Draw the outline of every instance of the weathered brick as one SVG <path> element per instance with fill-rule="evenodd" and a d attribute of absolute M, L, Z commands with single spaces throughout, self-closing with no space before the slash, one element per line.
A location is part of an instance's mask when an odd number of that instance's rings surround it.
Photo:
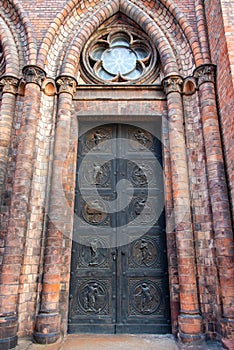
<path fill-rule="evenodd" d="M 168 268 L 169 274 L 172 332 L 177 335 L 178 327 L 183 341 L 187 342 L 202 331 L 211 339 L 223 337 L 230 349 L 233 336 L 233 311 L 231 306 L 233 302 L 232 267 L 233 251 L 232 230 L 229 215 L 230 204 L 234 208 L 233 126 L 234 94 L 233 84 L 234 72 L 234 46 L 231 37 L 233 30 L 233 3 L 222 0 L 162 0 L 158 1 L 136 0 L 81 0 L 38 0 L 33 8 L 30 0 L 7 1 L 0 0 L 0 37 L 6 63 L 4 75 L 23 79 L 22 70 L 26 65 L 34 65 L 45 70 L 54 85 L 51 90 L 35 81 L 29 88 L 22 80 L 18 91 L 4 91 L 5 86 L 0 82 L 1 133 L 0 146 L 0 182 L 2 231 L 0 238 L 2 268 L 0 293 L 2 313 L 14 313 L 18 311 L 19 335 L 32 335 L 36 319 L 36 337 L 41 342 L 40 333 L 55 332 L 54 341 L 66 331 L 67 325 L 71 251 L 72 217 L 67 208 L 73 210 L 76 165 L 77 139 L 76 118 L 89 114 L 97 122 L 100 114 L 107 120 L 109 115 L 121 115 L 119 120 L 147 119 L 148 115 L 163 116 L 163 153 L 165 180 L 164 185 L 166 220 L 172 222 L 167 230 Z M 158 51 L 162 72 L 156 83 L 161 84 L 164 76 L 179 75 L 186 79 L 183 90 L 163 95 L 163 99 L 148 99 L 148 87 L 141 91 L 125 86 L 125 92 L 115 88 L 103 89 L 78 88 L 74 96 L 72 91 L 61 92 L 55 97 L 55 80 L 61 74 L 68 74 L 75 78 L 80 74 L 80 57 L 83 47 L 100 25 L 109 26 L 110 18 L 120 10 L 125 16 L 129 16 L 154 42 Z M 197 86 L 198 78 L 194 72 L 195 68 L 213 63 L 217 65 L 217 91 L 212 83 L 206 82 Z M 65 204 L 56 183 L 61 177 L 61 166 Z M 184 204 L 190 209 L 182 219 L 178 216 Z M 176 211 L 176 230 L 171 215 Z M 12 328 L 12 336 L 16 331 L 16 321 Z M 54 214 L 53 221 L 47 214 Z M 40 291 L 42 302 L 38 304 Z M 225 178 L 227 172 L 228 188 Z M 51 325 L 47 331 L 46 324 Z"/>

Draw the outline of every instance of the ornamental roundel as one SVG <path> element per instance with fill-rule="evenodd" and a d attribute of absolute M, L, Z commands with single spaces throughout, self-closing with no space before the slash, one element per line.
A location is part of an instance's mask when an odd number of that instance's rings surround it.
<path fill-rule="evenodd" d="M 84 48 L 82 56 L 82 66 L 84 75 L 83 78 L 88 82 L 111 84 L 126 83 L 148 83 L 155 80 L 159 71 L 157 63 L 157 53 L 155 48 L 148 37 L 142 32 L 133 28 L 129 29 L 122 26 L 118 26 L 107 29 L 101 31 L 89 40 Z"/>
<path fill-rule="evenodd" d="M 78 296 L 78 304 L 82 311 L 86 313 L 92 313 L 94 314 L 99 313 L 103 314 L 107 313 L 107 307 L 109 298 L 109 294 L 105 284 L 100 282 L 101 281 L 87 281 L 87 282 L 80 286 Z"/>
<path fill-rule="evenodd" d="M 139 282 L 132 286 L 130 294 L 131 305 L 136 312 L 145 315 L 149 315 L 155 313 L 159 308 L 162 302 L 162 295 L 161 290 L 157 284 L 152 281 L 148 280 L 144 280 Z"/>

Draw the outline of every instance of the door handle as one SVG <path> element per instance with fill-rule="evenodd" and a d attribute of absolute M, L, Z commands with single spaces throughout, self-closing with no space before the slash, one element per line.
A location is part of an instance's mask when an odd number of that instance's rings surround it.
<path fill-rule="evenodd" d="M 117 251 L 112 251 L 112 257 L 113 261 L 117 261 L 116 260 L 118 253 L 118 251 L 116 250 Z"/>

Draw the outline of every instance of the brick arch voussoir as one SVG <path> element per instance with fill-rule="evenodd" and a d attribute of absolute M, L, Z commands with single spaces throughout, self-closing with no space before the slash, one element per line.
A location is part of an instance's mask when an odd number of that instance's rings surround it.
<path fill-rule="evenodd" d="M 129 1 L 125 0 L 119 9 L 119 1 L 112 1 L 117 6 L 104 6 L 100 8 L 81 24 L 79 29 L 70 46 L 67 51 L 63 64 L 61 68 L 60 74 L 65 74 L 77 77 L 79 66 L 79 62 L 78 58 L 84 45 L 88 39 L 98 28 L 104 22 L 113 15 L 119 11 L 135 21 L 152 39 L 155 42 L 159 52 L 162 63 L 164 74 L 165 76 L 175 74 L 179 74 L 179 71 L 177 61 L 169 42 L 161 30 L 151 17 L 150 17 L 134 4 L 130 3 Z"/>
<path fill-rule="evenodd" d="M 84 20 L 76 34 L 68 50 L 61 68 L 60 74 L 66 74 L 74 76 L 77 76 L 78 72 L 79 64 L 79 60 L 77 59 L 80 55 L 82 48 L 89 38 L 100 26 L 103 23 L 109 18 L 115 14 L 119 11 L 119 0 L 112 0 L 106 5 L 101 6 L 99 9 L 92 13 L 88 18 Z"/>
<path fill-rule="evenodd" d="M 51 47 L 55 37 L 59 31 L 59 29 L 65 22 L 67 18 L 69 13 L 74 10 L 77 5 L 79 1 L 80 0 L 70 0 L 64 7 L 60 13 L 57 16 L 53 22 L 48 29 L 48 30 L 42 43 L 38 53 L 37 64 L 44 69 L 46 67 L 47 63 L 47 58 L 49 54 L 49 51 Z"/>
<path fill-rule="evenodd" d="M 11 32 L 9 28 L 0 16 L 0 40 L 3 51 L 4 60 L 5 62 L 5 66 L 4 75 L 8 75 L 12 76 L 19 77 L 20 71 L 20 65 L 17 47 Z"/>
<path fill-rule="evenodd" d="M 185 36 L 187 39 L 189 43 L 194 57 L 195 65 L 198 66 L 202 63 L 204 63 L 203 61 L 202 54 L 200 46 L 198 46 L 198 42 L 196 34 L 192 29 L 191 31 L 191 26 L 189 22 L 186 20 L 185 16 L 179 9 L 176 5 L 173 0 L 156 0 L 159 1 L 167 9 L 176 20 L 180 26 L 183 31 Z"/>
<path fill-rule="evenodd" d="M 9 48 L 6 48 L 7 44 L 4 45 L 6 51 L 13 50 L 12 53 L 15 60 L 15 53 L 13 49 L 13 39 L 17 53 L 20 71 L 25 65 L 36 64 L 37 56 L 37 46 L 35 38 L 30 21 L 26 13 L 21 5 L 18 0 L 7 0 L 9 1 L 0 0 L 0 15 L 5 24 L 2 29 L 3 29 L 2 35 L 4 36 L 8 35 L 10 39 L 8 44 Z M 14 69 L 9 58 L 7 69 L 14 70 Z M 6 31 L 6 25 L 9 28 Z M 20 74 L 20 72 L 17 73 Z"/>
<path fill-rule="evenodd" d="M 133 20 L 148 34 L 150 38 L 154 41 L 159 53 L 162 64 L 162 68 L 165 76 L 175 74 L 179 74 L 179 69 L 175 55 L 171 46 L 168 40 L 159 26 L 155 22 L 152 17 L 145 13 L 142 9 L 132 2 L 127 0 L 120 0 L 120 11 Z"/>
<path fill-rule="evenodd" d="M 104 11 L 108 13 L 114 7 L 119 6 L 119 0 L 102 1 L 94 0 L 95 6 L 91 7 L 90 1 L 86 0 L 81 1 L 79 0 L 71 0 L 66 4 L 61 12 L 57 16 L 51 25 L 40 47 L 38 57 L 37 64 L 46 71 L 49 75 L 53 76 L 59 73 L 64 60 L 65 52 L 73 40 L 77 32 L 81 32 L 80 28 L 85 18 L 90 19 L 93 13 L 95 13 L 97 6 L 103 7 Z M 66 44 L 63 40 L 61 32 L 61 27 L 66 37 Z M 86 16 L 82 19 L 81 13 Z M 51 61 L 53 62 L 51 66 Z"/>
<path fill-rule="evenodd" d="M 202 57 L 200 51 L 199 41 L 196 35 L 191 26 L 187 21 L 183 13 L 174 6 L 165 5 L 165 1 L 155 0 L 157 1 L 145 1 L 131 0 L 127 1 L 123 0 L 120 0 L 120 7 L 125 6 L 127 2 L 129 7 L 131 3 L 141 8 L 143 12 L 147 13 L 157 24 L 159 28 L 160 27 L 168 41 L 176 57 L 178 65 L 182 75 L 186 76 L 192 73 L 197 65 L 201 64 Z M 169 23 L 170 27 L 167 27 Z M 181 49 L 180 51 L 179 46 Z"/>

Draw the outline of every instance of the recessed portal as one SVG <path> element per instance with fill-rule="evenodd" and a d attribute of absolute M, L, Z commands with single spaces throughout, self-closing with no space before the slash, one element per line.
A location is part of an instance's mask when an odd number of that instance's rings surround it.
<path fill-rule="evenodd" d="M 170 319 L 165 226 L 163 183 L 162 152 L 160 140 L 149 132 L 141 127 L 125 124 L 105 124 L 87 130 L 79 139 L 77 165 L 77 178 L 71 272 L 69 322 L 69 333 L 167 333 L 171 331 Z"/>

